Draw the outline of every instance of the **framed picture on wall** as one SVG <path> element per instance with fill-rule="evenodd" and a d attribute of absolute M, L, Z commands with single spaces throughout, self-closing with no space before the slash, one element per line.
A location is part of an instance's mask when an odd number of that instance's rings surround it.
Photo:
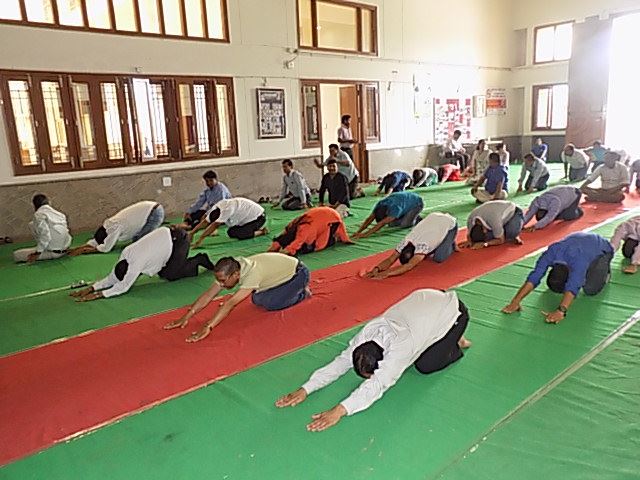
<path fill-rule="evenodd" d="M 477 95 L 473 97 L 473 118 L 479 118 L 486 117 L 486 95 Z"/>
<path fill-rule="evenodd" d="M 258 138 L 286 138 L 285 98 L 285 90 L 272 88 L 257 88 L 257 95 L 258 127 Z"/>

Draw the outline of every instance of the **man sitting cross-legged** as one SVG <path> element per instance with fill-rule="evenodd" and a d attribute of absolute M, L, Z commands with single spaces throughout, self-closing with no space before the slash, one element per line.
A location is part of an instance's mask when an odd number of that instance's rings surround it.
<path fill-rule="evenodd" d="M 620 162 L 620 156 L 617 152 L 608 151 L 604 157 L 604 163 L 594 170 L 581 187 L 581 191 L 586 195 L 586 201 L 610 203 L 619 203 L 623 201 L 625 197 L 624 191 L 628 189 L 630 183 L 629 172 L 626 166 Z M 601 188 L 594 188 L 587 186 L 599 178 L 601 179 Z"/>
<path fill-rule="evenodd" d="M 484 203 L 493 200 L 505 200 L 508 196 L 508 169 L 500 163 L 500 156 L 494 152 L 489 155 L 489 166 L 480 177 L 472 188 L 471 193 L 476 199 L 477 203 Z"/>
<path fill-rule="evenodd" d="M 348 347 L 329 364 L 315 372 L 301 388 L 277 400 L 276 406 L 281 408 L 300 404 L 312 393 L 332 383 L 353 368 L 357 375 L 365 379 L 345 400 L 325 412 L 313 415 L 312 420 L 307 426 L 308 431 L 319 432 L 337 424 L 343 416 L 355 414 L 368 408 L 396 383 L 405 371 L 413 364 L 419 373 L 427 374 L 442 370 L 463 357 L 463 350 L 472 344 L 463 336 L 469 321 L 469 314 L 467 308 L 454 291 L 447 292 L 429 289 L 415 291 L 379 316 L 368 322 L 350 342 Z"/>

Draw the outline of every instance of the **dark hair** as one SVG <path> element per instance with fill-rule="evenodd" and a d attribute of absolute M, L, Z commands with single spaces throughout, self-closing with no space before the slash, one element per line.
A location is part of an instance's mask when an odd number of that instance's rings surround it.
<path fill-rule="evenodd" d="M 473 243 L 478 243 L 485 242 L 487 236 L 481 224 L 476 224 L 470 229 L 469 234 L 470 238 Z"/>
<path fill-rule="evenodd" d="M 215 222 L 219 218 L 221 213 L 219 208 L 214 208 L 210 213 L 208 217 L 208 222 L 211 223 Z"/>
<path fill-rule="evenodd" d="M 114 273 L 116 277 L 119 281 L 123 281 L 128 271 L 128 264 L 127 260 L 120 260 L 116 265 L 114 269 Z"/>
<path fill-rule="evenodd" d="M 387 208 L 385 205 L 381 205 L 377 204 L 374 208 L 373 212 L 376 222 L 379 222 L 383 220 L 387 215 Z"/>
<path fill-rule="evenodd" d="M 326 163 L 326 166 L 330 165 L 335 164 L 337 165 L 337 161 L 336 160 L 332 158 L 333 159 L 329 159 Z"/>
<path fill-rule="evenodd" d="M 478 140 L 476 147 L 477 150 L 478 148 L 481 143 L 485 143 L 486 145 L 486 141 L 485 139 L 482 139 Z"/>
<path fill-rule="evenodd" d="M 494 152 L 493 152 L 489 154 L 489 161 L 500 162 L 500 157 L 498 153 Z"/>
<path fill-rule="evenodd" d="M 501 149 L 505 147 L 505 144 L 503 143 L 499 143 L 496 145 L 496 149 Z"/>
<path fill-rule="evenodd" d="M 638 240 L 630 239 L 632 238 L 627 238 L 624 243 L 623 245 L 622 252 L 624 257 L 630 259 L 633 255 L 639 243 Z"/>
<path fill-rule="evenodd" d="M 565 287 L 569 274 L 569 269 L 566 265 L 555 263 L 552 267 L 547 277 L 547 285 L 549 289 L 556 293 L 564 293 Z"/>
<path fill-rule="evenodd" d="M 50 204 L 49 203 L 49 201 L 46 195 L 42 194 L 36 194 L 32 199 L 33 207 L 34 205 L 35 210 L 38 210 L 41 206 Z"/>
<path fill-rule="evenodd" d="M 545 217 L 547 215 L 548 211 L 545 209 L 538 209 L 536 213 L 536 218 L 538 221 Z"/>
<path fill-rule="evenodd" d="M 98 228 L 94 234 L 94 240 L 99 244 L 103 244 L 107 236 L 107 234 L 106 229 L 102 226 Z"/>
<path fill-rule="evenodd" d="M 404 265 L 406 264 L 414 257 L 415 253 L 415 246 L 413 243 L 409 242 L 405 247 L 403 247 L 401 251 L 399 256 L 399 260 L 400 264 Z"/>
<path fill-rule="evenodd" d="M 380 185 L 379 190 L 384 190 L 384 193 L 386 193 L 394 187 L 396 178 L 394 173 L 390 173 L 386 175 L 385 175 L 381 181 Z"/>
<path fill-rule="evenodd" d="M 383 359 L 383 355 L 384 349 L 374 341 L 367 341 L 354 349 L 352 355 L 352 360 L 355 372 L 359 377 L 366 378 L 372 374 L 378 367 L 378 362 Z"/>
<path fill-rule="evenodd" d="M 203 175 L 203 179 L 217 179 L 217 175 L 215 171 L 211 170 L 207 170 Z"/>
<path fill-rule="evenodd" d="M 461 135 L 462 135 L 462 134 L 461 130 L 457 129 L 455 130 L 454 130 L 453 134 L 456 135 L 456 134 Z"/>
<path fill-rule="evenodd" d="M 239 271 L 241 267 L 238 261 L 232 257 L 223 257 L 215 264 L 214 269 L 214 273 L 221 273 L 227 277 Z"/>
<path fill-rule="evenodd" d="M 287 165 L 291 167 L 293 167 L 293 163 L 292 160 L 288 159 L 286 159 L 281 162 L 283 166 L 284 165 Z"/>
<path fill-rule="evenodd" d="M 343 124 L 347 121 L 350 120 L 351 116 L 352 115 L 346 114 L 341 116 L 341 121 Z"/>
<path fill-rule="evenodd" d="M 329 145 L 329 149 L 334 149 L 339 150 L 339 146 L 337 144 L 333 143 Z"/>
<path fill-rule="evenodd" d="M 527 153 L 524 155 L 524 159 L 529 159 L 534 160 L 535 158 L 535 156 L 531 153 Z"/>
<path fill-rule="evenodd" d="M 285 226 L 283 233 L 277 237 L 274 238 L 274 241 L 279 244 L 281 248 L 285 248 L 291 244 L 294 240 L 296 236 L 298 228 L 301 224 L 309 223 L 308 215 L 304 214 L 300 216 L 295 218 Z"/>

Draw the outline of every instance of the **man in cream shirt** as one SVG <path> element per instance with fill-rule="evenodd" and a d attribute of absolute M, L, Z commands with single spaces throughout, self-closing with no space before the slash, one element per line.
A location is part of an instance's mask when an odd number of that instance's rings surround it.
<path fill-rule="evenodd" d="M 226 318 L 234 308 L 251 295 L 254 304 L 271 311 L 286 309 L 311 296 L 309 286 L 310 274 L 306 266 L 296 258 L 280 253 L 263 253 L 247 257 L 224 257 L 217 262 L 214 268 L 216 280 L 210 288 L 202 294 L 183 316 L 165 325 L 165 329 L 184 328 L 192 317 L 202 310 L 224 289 L 231 289 L 237 286 L 238 290 L 224 302 L 211 319 L 205 322 L 201 329 L 187 338 L 187 342 L 195 342 L 204 339 L 216 325 Z"/>
<path fill-rule="evenodd" d="M 348 347 L 329 364 L 315 372 L 301 388 L 280 398 L 275 405 L 279 407 L 294 406 L 305 400 L 308 395 L 332 383 L 353 368 L 357 374 L 365 380 L 351 395 L 333 408 L 320 414 L 313 415 L 313 420 L 306 428 L 310 431 L 322 431 L 338 423 L 343 416 L 355 414 L 368 408 L 399 380 L 405 370 L 413 364 L 422 375 L 441 370 L 463 357 L 462 349 L 472 345 L 463 335 L 469 320 L 467 308 L 458 298 L 456 293 L 429 289 L 415 291 L 378 317 L 368 322 L 349 343 Z"/>
<path fill-rule="evenodd" d="M 590 160 L 587 154 L 582 150 L 578 149 L 571 143 L 566 145 L 561 155 L 561 159 L 564 165 L 564 170 L 565 176 L 563 177 L 571 182 L 584 180 L 586 178 L 589 167 Z"/>
<path fill-rule="evenodd" d="M 604 157 L 604 164 L 596 168 L 583 184 L 580 189 L 585 195 L 587 201 L 610 203 L 619 203 L 623 201 L 625 197 L 624 191 L 628 188 L 630 183 L 628 168 L 620 162 L 620 156 L 617 152 L 608 151 Z M 601 179 L 601 188 L 593 188 L 588 186 L 599 178 Z"/>

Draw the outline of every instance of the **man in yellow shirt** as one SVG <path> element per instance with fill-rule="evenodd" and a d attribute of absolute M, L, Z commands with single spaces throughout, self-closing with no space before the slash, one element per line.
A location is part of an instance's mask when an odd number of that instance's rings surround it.
<path fill-rule="evenodd" d="M 238 290 L 224 302 L 212 318 L 204 323 L 201 329 L 187 338 L 187 342 L 196 342 L 208 336 L 212 329 L 231 313 L 233 309 L 250 295 L 254 304 L 269 310 L 282 310 L 297 304 L 312 295 L 309 286 L 310 274 L 306 266 L 296 258 L 280 253 L 262 253 L 248 257 L 225 257 L 219 260 L 214 267 L 214 273 L 217 281 L 197 299 L 184 316 L 165 325 L 165 329 L 184 328 L 192 317 L 202 310 L 224 289 L 231 289 L 238 286 Z"/>

